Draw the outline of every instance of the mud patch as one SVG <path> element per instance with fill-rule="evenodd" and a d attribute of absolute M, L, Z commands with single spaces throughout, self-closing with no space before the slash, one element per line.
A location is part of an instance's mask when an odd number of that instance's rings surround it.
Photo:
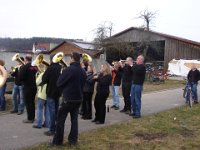
<path fill-rule="evenodd" d="M 192 130 L 185 129 L 181 131 L 180 130 L 179 134 L 184 137 L 193 137 L 194 135 L 194 131 Z"/>
<path fill-rule="evenodd" d="M 168 136 L 167 135 L 166 133 L 150 133 L 138 132 L 133 134 L 136 135 L 134 136 L 141 138 L 141 139 L 149 141 L 154 140 L 160 140 Z"/>

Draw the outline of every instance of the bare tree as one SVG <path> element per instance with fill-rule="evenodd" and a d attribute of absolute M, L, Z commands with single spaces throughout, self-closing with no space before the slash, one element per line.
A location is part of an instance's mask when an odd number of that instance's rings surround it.
<path fill-rule="evenodd" d="M 107 38 L 112 36 L 113 28 L 113 23 L 110 21 L 106 21 L 102 24 L 99 24 L 97 28 L 93 30 L 95 35 L 94 42 L 97 44 L 103 45 L 101 44 L 103 44 L 103 40 Z"/>
<path fill-rule="evenodd" d="M 148 10 L 149 9 L 145 9 L 145 10 L 140 12 L 137 18 L 139 18 L 143 20 L 144 22 L 144 23 L 143 27 L 148 31 L 150 31 L 150 25 L 152 24 L 156 17 L 158 11 L 153 12 Z"/>

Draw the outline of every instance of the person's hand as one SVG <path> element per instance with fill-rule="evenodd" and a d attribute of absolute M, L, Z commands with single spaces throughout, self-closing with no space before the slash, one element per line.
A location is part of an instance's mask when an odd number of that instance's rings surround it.
<path fill-rule="evenodd" d="M 98 77 L 98 75 L 96 75 L 92 78 L 95 79 L 99 78 Z"/>

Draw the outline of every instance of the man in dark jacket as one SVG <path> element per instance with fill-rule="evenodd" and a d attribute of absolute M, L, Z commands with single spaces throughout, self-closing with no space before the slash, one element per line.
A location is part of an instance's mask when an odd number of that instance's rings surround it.
<path fill-rule="evenodd" d="M 24 98 L 23 87 L 22 83 L 19 79 L 19 73 L 22 66 L 23 65 L 19 62 L 17 62 L 17 66 L 16 66 L 11 74 L 11 76 L 15 78 L 15 82 L 12 93 L 13 107 L 13 111 L 12 109 L 11 113 L 18 113 L 18 115 L 21 115 L 24 111 Z M 24 58 L 22 57 L 19 58 L 23 61 L 24 61 Z M 19 111 L 18 109 L 18 102 L 20 106 L 20 107 Z"/>
<path fill-rule="evenodd" d="M 42 78 L 42 83 L 40 85 L 48 84 L 47 85 L 47 90 L 46 88 L 47 96 L 47 106 L 49 111 L 50 123 L 49 131 L 43 133 L 46 134 L 44 135 L 50 136 L 54 135 L 56 126 L 56 118 L 58 110 L 59 104 L 59 98 L 61 95 L 61 94 L 56 84 L 57 81 L 60 75 L 61 69 L 62 68 L 58 61 L 56 64 L 52 62 L 50 66 L 47 69 L 44 74 Z"/>
<path fill-rule="evenodd" d="M 59 109 L 57 122 L 55 135 L 54 136 L 53 141 L 51 144 L 52 146 L 61 145 L 63 144 L 64 128 L 66 118 L 68 114 L 69 113 L 70 113 L 71 119 L 71 130 L 68 137 L 68 141 L 70 145 L 74 145 L 77 143 L 78 135 L 78 115 L 79 107 L 82 101 L 83 97 L 83 89 L 86 79 L 86 74 L 85 70 L 81 68 L 80 61 L 80 55 L 77 53 L 73 52 L 71 55 L 71 62 L 70 67 L 66 68 L 61 75 L 58 80 L 57 83 L 58 88 L 62 91 L 63 96 L 63 100 Z"/>
<path fill-rule="evenodd" d="M 132 73 L 133 59 L 131 57 L 127 57 L 126 61 L 124 66 L 122 66 L 122 92 L 124 99 L 124 104 L 125 104 L 123 109 L 119 112 L 125 112 L 126 114 L 130 114 L 131 110 L 131 106 L 130 93 L 131 89 Z"/>
<path fill-rule="evenodd" d="M 120 67 L 118 62 L 114 62 L 114 67 L 112 71 L 112 89 L 113 105 L 110 107 L 113 108 L 116 110 L 119 110 L 120 105 L 119 96 L 119 88 L 121 84 L 122 71 L 121 73 L 121 67 Z"/>
<path fill-rule="evenodd" d="M 31 55 L 27 55 L 25 58 L 25 62 L 26 64 L 21 67 L 19 77 L 19 81 L 23 83 L 24 87 L 24 101 L 27 111 L 27 120 L 23 120 L 24 123 L 33 123 L 35 119 L 35 98 L 37 90 L 36 83 L 36 75 L 38 68 L 35 66 L 33 66 L 31 65 L 32 57 Z"/>
<path fill-rule="evenodd" d="M 144 61 L 144 57 L 141 55 L 140 54 L 137 58 L 136 63 L 137 64 L 133 66 L 132 71 L 133 71 L 132 74 L 133 79 L 132 77 L 131 95 L 131 103 L 133 115 L 133 118 L 140 118 L 141 116 L 141 99 L 143 87 L 143 84 L 145 79 L 146 69 L 144 63 L 143 65 Z"/>
<path fill-rule="evenodd" d="M 198 98 L 197 89 L 198 81 L 200 78 L 200 74 L 199 69 L 198 71 L 196 67 L 193 63 L 192 68 L 189 72 L 187 76 L 188 81 L 190 86 L 191 86 L 191 88 L 193 95 L 194 103 L 198 103 Z M 188 99 L 188 96 L 190 95 L 186 96 L 186 99 Z"/>

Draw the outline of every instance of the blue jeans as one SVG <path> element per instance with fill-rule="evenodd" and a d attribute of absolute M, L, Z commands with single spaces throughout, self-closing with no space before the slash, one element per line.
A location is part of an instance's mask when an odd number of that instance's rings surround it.
<path fill-rule="evenodd" d="M 141 85 L 132 84 L 131 89 L 131 103 L 132 111 L 134 116 L 141 116 L 141 96 L 143 88 L 143 86 Z"/>
<path fill-rule="evenodd" d="M 117 107 L 119 107 L 120 102 L 119 101 L 119 86 L 112 86 L 112 91 L 113 101 L 113 105 Z"/>
<path fill-rule="evenodd" d="M 5 110 L 6 106 L 5 92 L 6 90 L 6 83 L 4 86 L 0 88 L 0 105 L 1 109 L 0 107 L 1 110 Z"/>
<path fill-rule="evenodd" d="M 47 97 L 47 109 L 49 110 L 47 115 L 50 117 L 49 120 L 50 122 L 49 127 L 49 131 L 55 132 L 56 125 L 56 121 L 58 109 L 59 104 L 58 106 L 58 100 L 56 100 L 52 98 Z"/>
<path fill-rule="evenodd" d="M 20 108 L 19 111 L 23 113 L 24 111 L 24 97 L 23 90 L 23 86 L 19 86 L 15 84 L 13 88 L 12 96 L 13 102 L 13 111 L 18 112 L 18 102 L 20 104 Z"/>
<path fill-rule="evenodd" d="M 40 98 L 38 98 L 37 105 L 37 119 L 36 124 L 38 127 L 42 127 L 43 121 L 43 113 L 45 117 L 45 122 L 44 122 L 46 127 L 49 128 L 50 120 L 49 114 L 48 110 L 49 111 L 47 106 L 45 106 L 46 102 L 47 101 Z M 44 109 L 44 114 L 43 112 Z"/>
<path fill-rule="evenodd" d="M 197 84 L 193 83 L 189 84 L 188 86 L 191 86 L 192 95 L 192 99 L 195 101 L 198 101 L 197 86 Z M 188 92 L 187 91 L 186 100 L 187 101 L 189 101 L 190 97 L 190 93 Z M 190 87 L 188 87 L 188 88 L 189 88 Z"/>

